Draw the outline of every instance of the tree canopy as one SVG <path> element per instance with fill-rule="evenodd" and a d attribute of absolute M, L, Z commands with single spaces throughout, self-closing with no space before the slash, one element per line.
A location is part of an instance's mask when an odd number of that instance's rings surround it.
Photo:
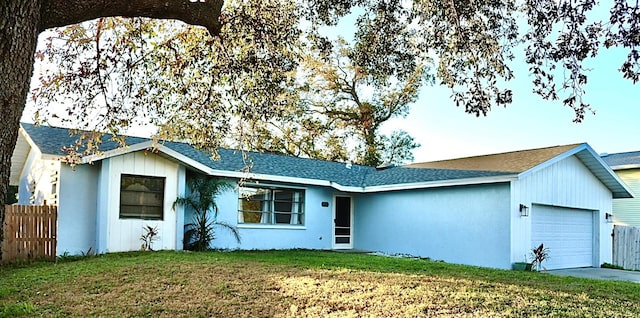
<path fill-rule="evenodd" d="M 514 78 L 510 65 L 516 49 L 524 49 L 532 77 L 533 91 L 545 99 L 560 99 L 575 111 L 575 121 L 582 121 L 591 107 L 584 96 L 589 72 L 582 64 L 604 47 L 619 46 L 629 49 L 628 59 L 621 66 L 622 76 L 635 82 L 639 79 L 637 9 L 628 1 L 614 1 L 609 21 L 599 21 L 589 14 L 598 7 L 595 1 L 447 1 L 304 1 L 228 1 L 223 4 L 213 38 L 206 31 L 180 22 L 140 18 L 103 18 L 54 30 L 46 36 L 45 46 L 35 54 L 50 68 L 41 75 L 33 93 L 37 107 L 36 118 L 43 121 L 55 119 L 70 127 L 101 130 L 116 135 L 133 124 L 159 126 L 159 138 L 183 140 L 212 151 L 220 145 L 333 160 L 349 160 L 376 165 L 387 159 L 399 163 L 411 158 L 411 149 L 417 146 L 409 135 L 400 131 L 388 136 L 379 135 L 378 129 L 389 117 L 405 115 L 424 84 L 439 84 L 451 88 L 451 98 L 468 113 L 478 116 L 487 114 L 493 106 L 507 106 L 513 100 L 508 81 Z M 347 14 L 357 15 L 352 40 L 331 40 L 319 29 L 336 25 Z"/>

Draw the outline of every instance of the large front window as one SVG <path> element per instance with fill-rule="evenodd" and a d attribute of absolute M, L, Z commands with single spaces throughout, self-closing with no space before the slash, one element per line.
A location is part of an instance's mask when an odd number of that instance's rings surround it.
<path fill-rule="evenodd" d="M 163 220 L 163 215 L 165 177 L 156 177 L 129 175 L 121 175 L 121 181 L 120 204 L 120 219 L 127 219 Z"/>
<path fill-rule="evenodd" d="M 267 188 L 249 187 L 241 187 L 239 193 L 239 202 L 238 223 L 245 224 L 279 224 L 304 225 L 304 190 L 296 189 Z"/>

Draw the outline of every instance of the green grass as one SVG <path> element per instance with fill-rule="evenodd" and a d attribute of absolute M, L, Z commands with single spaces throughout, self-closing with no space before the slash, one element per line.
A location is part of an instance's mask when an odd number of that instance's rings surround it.
<path fill-rule="evenodd" d="M 0 267 L 0 317 L 31 316 L 126 316 L 243 317 L 352 316 L 404 317 L 427 316 L 487 316 L 640 317 L 640 284 L 625 282 L 601 281 L 548 275 L 543 273 L 496 270 L 422 260 L 392 258 L 362 254 L 296 250 L 281 251 L 203 252 L 139 252 L 111 254 L 59 262 Z"/>

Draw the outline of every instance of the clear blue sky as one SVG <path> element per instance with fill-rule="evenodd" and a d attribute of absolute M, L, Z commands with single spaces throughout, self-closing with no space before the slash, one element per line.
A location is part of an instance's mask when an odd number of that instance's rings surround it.
<path fill-rule="evenodd" d="M 416 162 L 435 160 L 566 144 L 587 142 L 599 153 L 606 152 L 610 153 L 640 150 L 640 87 L 623 78 L 617 70 L 621 64 L 626 53 L 611 51 L 601 51 L 600 55 L 590 64 L 594 68 L 589 74 L 586 98 L 596 112 L 595 116 L 588 112 L 583 123 L 573 123 L 574 113 L 572 109 L 564 106 L 561 101 L 545 101 L 531 92 L 532 86 L 527 67 L 522 58 L 514 60 L 515 79 L 509 84 L 514 92 L 513 103 L 505 108 L 495 106 L 486 118 L 464 113 L 464 108 L 457 108 L 450 97 L 450 91 L 447 87 L 436 86 L 423 88 L 419 99 L 411 108 L 410 114 L 405 118 L 395 119 L 385 125 L 384 130 L 388 131 L 401 128 L 409 132 L 422 146 L 414 151 Z M 562 98 L 567 93 L 560 93 Z"/>

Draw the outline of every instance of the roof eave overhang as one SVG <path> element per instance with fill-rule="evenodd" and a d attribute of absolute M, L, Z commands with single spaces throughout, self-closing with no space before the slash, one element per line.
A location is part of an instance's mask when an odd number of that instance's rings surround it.
<path fill-rule="evenodd" d="M 333 181 L 294 177 L 272 175 L 248 172 L 223 170 L 213 169 L 182 154 L 168 147 L 161 145 L 154 145 L 152 141 L 149 141 L 132 145 L 122 148 L 111 150 L 98 155 L 84 157 L 81 163 L 88 163 L 123 154 L 154 148 L 159 152 L 195 170 L 208 175 L 230 178 L 290 183 L 318 186 L 323 186 L 330 187 L 342 192 L 357 193 L 369 193 L 432 188 L 497 183 L 514 181 L 518 175 L 507 175 L 458 179 L 423 182 L 394 184 L 371 186 L 345 186 Z"/>
<path fill-rule="evenodd" d="M 634 196 L 633 192 L 618 176 L 612 169 L 587 143 L 583 143 L 569 150 L 519 174 L 517 178 L 523 178 L 552 165 L 571 156 L 576 156 L 612 193 L 613 198 L 633 198 Z"/>
<path fill-rule="evenodd" d="M 111 150 L 95 155 L 84 157 L 79 164 L 84 164 L 106 159 L 115 156 L 143 150 L 153 149 L 175 159 L 192 168 L 206 174 L 224 177 L 286 182 L 311 185 L 328 186 L 340 191 L 358 193 L 367 193 L 430 188 L 493 183 L 508 182 L 525 177 L 549 166 L 572 155 L 576 155 L 612 193 L 613 198 L 634 198 L 633 192 L 617 175 L 612 169 L 620 170 L 625 169 L 640 168 L 640 164 L 630 165 L 623 165 L 611 167 L 604 162 L 588 144 L 584 143 L 519 174 L 485 177 L 445 180 L 360 187 L 356 186 L 344 186 L 332 181 L 260 174 L 248 172 L 220 170 L 213 169 L 165 146 L 149 141 Z M 41 151 L 21 126 L 20 131 L 33 149 Z M 60 155 L 40 153 L 43 159 L 58 160 L 64 157 Z"/>
<path fill-rule="evenodd" d="M 331 187 L 339 191 L 354 193 L 370 193 L 392 191 L 444 187 L 508 182 L 515 180 L 518 175 L 506 175 L 486 177 L 469 178 L 449 180 L 444 180 L 425 182 L 395 184 L 374 186 L 345 186 L 333 181 L 294 177 L 272 175 L 248 172 L 221 170 L 213 169 L 182 154 L 167 147 L 159 146 L 159 151 L 182 162 L 186 165 L 205 174 L 223 177 L 254 180 L 269 181 Z"/>
<path fill-rule="evenodd" d="M 21 175 L 29 157 L 29 153 L 33 150 L 36 151 L 40 151 L 34 145 L 30 138 L 21 125 L 18 134 L 19 134 L 13 151 L 11 155 L 11 167 L 9 175 L 9 185 L 18 185 Z"/>
<path fill-rule="evenodd" d="M 503 183 L 508 183 L 517 179 L 517 174 L 505 175 L 486 177 L 481 177 L 457 179 L 443 180 L 425 182 L 409 183 L 396 184 L 373 186 L 364 187 L 364 193 L 385 192 L 392 191 L 421 189 L 447 187 L 488 184 Z"/>

